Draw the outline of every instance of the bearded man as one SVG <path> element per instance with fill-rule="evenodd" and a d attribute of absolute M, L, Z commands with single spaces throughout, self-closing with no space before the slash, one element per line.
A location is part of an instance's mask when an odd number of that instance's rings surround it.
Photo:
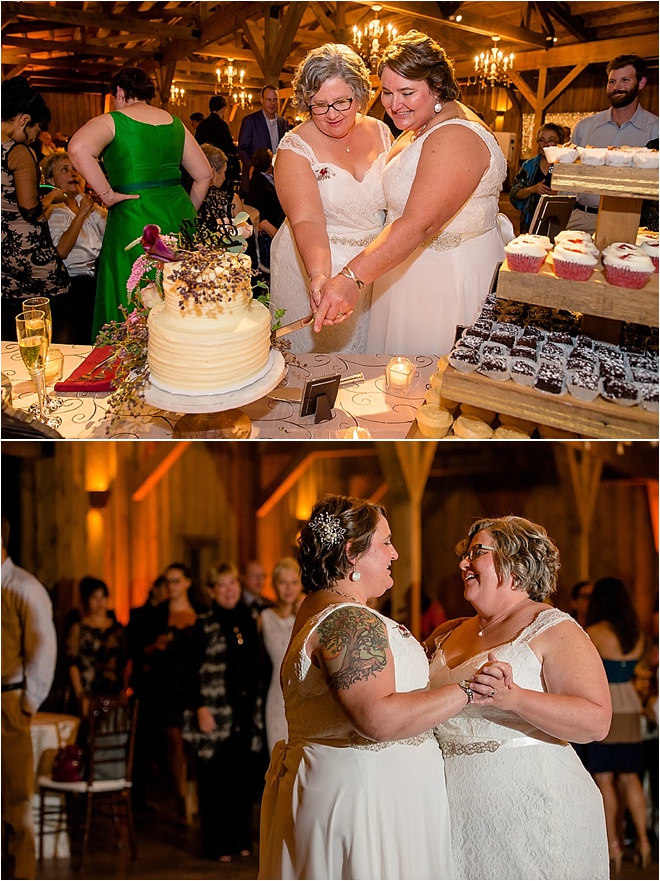
<path fill-rule="evenodd" d="M 575 127 L 572 142 L 579 146 L 614 147 L 627 146 L 644 146 L 651 140 L 658 137 L 658 117 L 640 106 L 639 97 L 647 83 L 645 60 L 635 55 L 623 55 L 615 58 L 607 66 L 606 96 L 611 108 L 581 120 Z M 569 221 L 569 228 L 594 232 L 600 196 L 580 193 Z"/>

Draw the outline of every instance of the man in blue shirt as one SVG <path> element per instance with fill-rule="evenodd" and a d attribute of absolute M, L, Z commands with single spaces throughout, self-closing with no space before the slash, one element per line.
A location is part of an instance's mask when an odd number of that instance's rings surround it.
<path fill-rule="evenodd" d="M 639 95 L 647 84 L 646 63 L 641 57 L 634 55 L 623 55 L 615 58 L 607 66 L 608 79 L 606 89 L 606 96 L 610 104 L 610 109 L 585 118 L 576 125 L 572 141 L 579 146 L 614 147 L 627 146 L 645 146 L 651 140 L 658 137 L 658 117 L 642 108 L 639 102 Z M 600 196 L 588 194 L 580 194 L 569 222 L 569 229 L 578 229 L 591 232 L 595 230 Z"/>

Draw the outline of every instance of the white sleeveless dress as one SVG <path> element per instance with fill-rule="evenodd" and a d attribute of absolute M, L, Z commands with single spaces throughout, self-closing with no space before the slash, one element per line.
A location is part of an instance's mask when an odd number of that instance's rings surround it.
<path fill-rule="evenodd" d="M 375 238 L 384 226 L 385 200 L 382 185 L 382 176 L 387 152 L 391 144 L 391 136 L 386 124 L 379 122 L 383 150 L 360 182 L 340 166 L 317 160 L 313 150 L 301 137 L 290 131 L 280 142 L 278 151 L 291 150 L 308 160 L 315 174 L 323 207 L 330 244 L 333 276 Z M 309 281 L 288 220 L 285 220 L 273 240 L 271 250 L 271 302 L 275 308 L 286 308 L 282 323 L 287 324 L 310 314 Z M 371 285 L 363 289 L 356 308 L 351 317 L 340 325 L 326 327 L 317 335 L 309 326 L 289 335 L 292 352 L 361 353 L 365 351 L 371 299 Z"/>
<path fill-rule="evenodd" d="M 608 879 L 609 863 L 603 804 L 599 790 L 570 745 L 550 737 L 516 715 L 497 709 L 471 706 L 435 729 L 445 758 L 445 769 L 452 824 L 452 842 L 457 879 Z M 512 665 L 515 683 L 526 689 L 545 692 L 542 667 L 528 643 L 547 629 L 565 621 L 576 622 L 563 611 L 546 609 L 511 642 L 491 649 L 499 659 Z M 441 646 L 431 661 L 430 675 L 433 688 L 468 678 L 487 661 L 487 650 L 453 668 L 447 667 Z"/>
<path fill-rule="evenodd" d="M 280 668 L 289 643 L 295 620 L 295 614 L 282 619 L 272 608 L 265 608 L 261 613 L 261 622 L 263 643 L 272 665 L 272 674 L 267 694 L 265 706 L 265 726 L 269 752 L 271 752 L 276 742 L 287 737 L 287 727 L 284 708 L 284 702 L 280 680 Z"/>
<path fill-rule="evenodd" d="M 293 640 L 281 668 L 290 741 L 276 743 L 267 774 L 261 812 L 260 879 L 442 879 L 455 878 L 450 849 L 450 824 L 444 781 L 443 758 L 431 731 L 403 741 L 377 743 L 364 739 L 354 730 L 331 695 L 320 672 L 306 654 L 307 640 L 324 619 L 349 602 L 327 607 L 310 619 Z M 399 691 L 422 691 L 428 687 L 428 664 L 422 647 L 404 627 L 374 611 L 386 625 L 396 673 L 396 686 Z"/>
<path fill-rule="evenodd" d="M 493 134 L 480 124 L 460 119 L 453 119 L 438 124 L 403 149 L 386 164 L 383 181 L 387 204 L 387 222 L 391 223 L 403 214 L 416 173 L 423 145 L 430 134 L 443 126 L 461 125 L 475 132 L 485 143 L 490 153 L 490 163 L 472 196 L 440 232 L 417 248 L 406 260 L 374 282 L 367 353 L 396 354 L 448 354 L 453 345 L 456 325 L 467 325 L 475 322 L 488 291 L 496 264 L 504 259 L 504 247 L 498 224 L 498 201 L 506 170 L 506 160 Z M 461 172 L 460 156 L 455 163 L 457 177 Z"/>

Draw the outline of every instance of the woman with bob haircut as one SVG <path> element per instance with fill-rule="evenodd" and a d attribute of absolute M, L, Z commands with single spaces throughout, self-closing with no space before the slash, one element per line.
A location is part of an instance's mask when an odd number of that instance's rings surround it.
<path fill-rule="evenodd" d="M 208 188 L 212 174 L 209 164 L 194 137 L 178 118 L 163 109 L 150 106 L 155 94 L 155 88 L 148 74 L 138 68 L 123 68 L 110 80 L 109 91 L 114 98 L 114 111 L 92 118 L 74 134 L 68 145 L 69 155 L 75 167 L 110 210 L 100 258 L 93 335 L 107 322 L 121 319 L 120 305 L 130 310 L 126 287 L 137 252 L 124 249 L 133 241 L 141 238 L 145 224 L 157 224 L 163 234 L 177 234 L 184 219 L 193 220 Z M 181 184 L 181 164 L 193 181 L 190 197 Z M 103 161 L 107 179 L 98 160 Z"/>
<path fill-rule="evenodd" d="M 505 679 L 494 684 L 487 699 L 478 705 L 471 700 L 461 714 L 438 725 L 435 732 L 445 759 L 445 776 L 449 800 L 456 879 L 598 879 L 610 877 L 602 797 L 568 741 L 581 743 L 605 738 L 612 718 L 610 698 L 600 656 L 586 634 L 571 616 L 546 602 L 556 587 L 560 553 L 542 526 L 517 516 L 476 520 L 457 549 L 465 596 L 478 615 L 443 625 L 445 632 L 435 631 L 426 642 L 431 658 L 430 678 L 433 689 L 462 681 L 482 681 L 478 672 L 485 663 L 502 671 Z"/>
<path fill-rule="evenodd" d="M 506 160 L 491 130 L 462 102 L 452 63 L 441 46 L 428 35 L 413 30 L 396 38 L 386 49 L 379 67 L 382 88 L 381 103 L 402 133 L 389 152 L 382 180 L 387 204 L 387 224 L 378 237 L 351 258 L 333 278 L 322 283 L 322 296 L 315 299 L 316 313 L 313 329 L 319 333 L 324 326 L 344 322 L 363 301 L 364 292 L 375 280 L 366 352 L 373 353 L 450 353 L 457 328 L 475 322 L 488 292 L 496 265 L 504 259 L 504 244 L 498 220 L 499 193 L 506 174 Z"/>
<path fill-rule="evenodd" d="M 428 662 L 423 648 L 406 628 L 369 607 L 393 586 L 391 566 L 397 557 L 383 507 L 361 499 L 330 494 L 317 502 L 299 537 L 298 557 L 304 594 L 281 671 L 289 740 L 274 745 L 262 803 L 259 879 L 429 879 L 456 878 L 451 857 L 449 815 L 444 784 L 443 758 L 430 729 L 463 709 L 471 694 L 477 704 L 492 701 L 485 696 L 502 686 L 504 671 L 487 665 L 472 688 L 458 683 L 428 690 Z"/>
<path fill-rule="evenodd" d="M 271 251 L 271 301 L 275 307 L 286 309 L 287 324 L 310 314 L 310 299 L 319 299 L 322 283 L 334 275 L 383 229 L 385 202 L 381 180 L 385 157 L 391 142 L 390 130 L 380 121 L 366 115 L 371 93 L 369 73 L 362 59 L 347 45 L 329 43 L 309 52 L 297 69 L 292 83 L 298 112 L 308 118 L 281 138 L 274 164 L 274 176 L 278 197 L 287 218 L 273 239 Z M 371 290 L 370 285 L 343 327 L 331 328 L 316 336 L 308 326 L 289 336 L 293 352 L 364 352 L 366 346 Z"/>

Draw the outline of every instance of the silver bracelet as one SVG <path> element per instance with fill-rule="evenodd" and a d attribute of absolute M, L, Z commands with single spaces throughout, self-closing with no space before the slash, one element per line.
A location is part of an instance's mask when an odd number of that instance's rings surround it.
<path fill-rule="evenodd" d="M 466 706 L 474 702 L 474 693 L 469 684 L 469 681 L 465 680 L 461 680 L 458 684 L 460 688 L 464 691 L 468 698 Z"/>
<path fill-rule="evenodd" d="M 348 278 L 353 281 L 356 285 L 359 292 L 365 287 L 365 283 L 359 278 L 351 268 L 347 265 L 340 270 L 339 274 L 344 276 Z"/>

